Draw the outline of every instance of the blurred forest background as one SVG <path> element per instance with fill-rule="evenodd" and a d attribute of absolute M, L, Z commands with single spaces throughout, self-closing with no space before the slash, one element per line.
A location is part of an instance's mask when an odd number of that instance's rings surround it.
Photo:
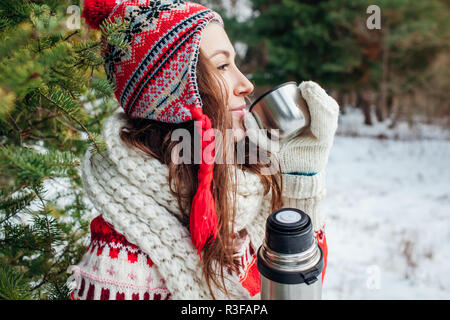
<path fill-rule="evenodd" d="M 100 55 L 100 32 L 89 29 L 79 17 L 82 1 L 46 0 L 0 0 L 0 171 L 0 299 L 68 299 L 68 289 L 65 285 L 67 267 L 78 262 L 86 249 L 89 225 L 93 213 L 83 191 L 78 170 L 81 158 L 88 148 L 101 153 L 106 149 L 100 135 L 103 121 L 117 107 L 112 88 L 106 80 Z M 342 115 L 350 108 L 360 108 L 365 126 L 387 121 L 392 129 L 402 120 L 414 126 L 418 120 L 450 129 L 449 83 L 450 79 L 449 24 L 450 2 L 446 0 L 415 1 L 411 0 L 370 1 L 340 0 L 210 0 L 199 2 L 221 13 L 229 36 L 237 51 L 237 65 L 255 85 L 254 99 L 271 87 L 287 81 L 314 80 L 330 91 L 340 104 Z M 119 23 L 104 24 L 104 35 L 111 44 L 126 48 L 122 35 L 124 26 Z M 380 7 L 380 29 L 369 29 L 366 22 L 373 13 L 366 13 L 370 4 Z"/>
<path fill-rule="evenodd" d="M 240 58 L 241 69 L 257 84 L 258 94 L 272 86 L 288 81 L 314 80 L 330 90 L 345 112 L 345 105 L 360 107 L 364 114 L 364 123 L 370 125 L 377 121 L 392 120 L 391 126 L 395 126 L 398 119 L 414 120 L 413 115 L 420 115 L 426 121 L 444 120 L 443 125 L 450 125 L 449 89 L 450 85 L 450 55 L 449 0 L 414 1 L 410 0 L 381 1 L 363 0 L 306 1 L 292 0 L 215 0 L 204 1 L 227 17 L 226 28 L 232 42 L 242 44 L 246 51 Z M 377 5 L 380 10 L 380 29 L 369 29 L 366 24 L 374 12 L 366 10 L 372 5 Z"/>

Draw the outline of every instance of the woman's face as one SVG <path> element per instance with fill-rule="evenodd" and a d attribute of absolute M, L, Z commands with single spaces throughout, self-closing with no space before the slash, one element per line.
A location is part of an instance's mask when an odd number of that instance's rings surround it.
<path fill-rule="evenodd" d="M 232 114 L 234 135 L 236 140 L 240 140 L 244 135 L 244 129 L 242 125 L 241 119 L 244 114 L 244 110 L 246 102 L 245 97 L 251 93 L 254 89 L 253 85 L 240 71 L 235 64 L 234 60 L 236 53 L 223 27 L 219 23 L 211 22 L 206 27 L 203 32 L 200 47 L 202 51 L 212 64 L 224 78 L 227 88 L 223 88 L 228 91 L 228 108 Z"/>

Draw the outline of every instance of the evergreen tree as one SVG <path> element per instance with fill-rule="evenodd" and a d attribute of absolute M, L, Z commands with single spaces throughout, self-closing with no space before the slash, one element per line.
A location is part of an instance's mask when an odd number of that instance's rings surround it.
<path fill-rule="evenodd" d="M 1 170 L 0 183 L 0 299 L 68 299 L 68 289 L 65 285 L 67 267 L 78 262 L 86 249 L 91 208 L 82 189 L 79 168 L 81 158 L 88 148 L 101 154 L 106 150 L 100 135 L 104 118 L 112 113 L 117 106 L 112 87 L 105 78 L 101 56 L 100 32 L 90 30 L 82 23 L 78 29 L 72 29 L 66 22 L 74 16 L 66 13 L 70 5 L 80 5 L 79 1 L 44 0 L 36 1 L 18 1 L 0 0 L 0 166 Z M 107 21 L 102 26 L 105 37 L 111 44 L 127 51 L 127 43 L 123 41 L 123 31 L 126 25 L 117 21 Z M 63 191 L 54 192 L 56 186 L 63 184 Z"/>
<path fill-rule="evenodd" d="M 444 77 L 434 77 L 436 70 L 430 68 L 437 57 L 448 49 L 449 24 L 448 19 L 449 6 L 447 0 L 432 0 L 421 2 L 410 0 L 318 0 L 249 0 L 254 14 L 248 21 L 239 22 L 235 19 L 226 19 L 227 31 L 232 41 L 243 41 L 249 46 L 241 68 L 257 86 L 273 86 L 288 81 L 313 80 L 330 89 L 336 89 L 339 102 L 343 108 L 343 103 L 339 98 L 342 93 L 357 92 L 358 103 L 363 108 L 366 124 L 372 124 L 370 106 L 377 105 L 376 112 L 378 120 L 383 121 L 392 109 L 387 104 L 392 98 L 417 92 L 426 96 L 429 102 L 435 95 L 440 102 L 444 95 L 444 91 L 436 92 L 436 86 L 426 85 Z M 381 29 L 368 29 L 367 24 L 368 17 L 367 8 L 372 5 L 379 6 L 381 15 Z M 448 67 L 443 66 L 439 71 L 442 75 Z M 423 91 L 424 87 L 428 88 L 429 92 Z"/>
<path fill-rule="evenodd" d="M 448 2 L 439 0 L 418 1 L 408 0 L 398 0 L 394 1 L 381 0 L 373 2 L 381 6 L 382 26 L 380 34 L 381 54 L 379 61 L 373 67 L 373 87 L 380 92 L 380 98 L 377 105 L 377 118 L 382 121 L 390 111 L 387 101 L 390 96 L 412 95 L 416 92 L 426 95 L 429 102 L 432 98 L 429 91 L 423 90 L 430 79 L 430 67 L 435 59 L 442 53 L 448 50 L 449 46 L 450 26 L 448 18 L 450 7 Z M 408 109 L 408 113 L 412 114 L 417 112 L 413 106 L 404 105 L 403 108 Z M 442 70 L 436 72 L 445 72 L 449 66 L 442 66 Z M 443 90 L 440 94 L 445 94 Z"/>
<path fill-rule="evenodd" d="M 336 86 L 354 81 L 358 76 L 357 69 L 361 62 L 362 54 L 356 42 L 347 31 L 349 23 L 357 13 L 365 12 L 365 8 L 358 2 L 347 0 L 298 1 L 290 0 L 251 0 L 254 16 L 248 21 L 230 25 L 235 31 L 231 33 L 232 37 L 236 36 L 249 45 L 248 55 L 244 62 L 253 65 L 252 79 L 258 85 L 267 84 L 274 85 L 286 81 L 301 81 L 307 79 L 319 81 L 325 86 Z"/>

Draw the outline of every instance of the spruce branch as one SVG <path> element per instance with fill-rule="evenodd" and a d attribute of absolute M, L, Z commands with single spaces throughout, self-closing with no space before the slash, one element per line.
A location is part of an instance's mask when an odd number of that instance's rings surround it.
<path fill-rule="evenodd" d="M 13 123 L 14 127 L 17 132 L 17 134 L 19 142 L 19 146 L 23 145 L 22 144 L 22 132 L 20 128 L 17 124 L 13 117 L 8 113 L 8 117 L 11 121 Z"/>
<path fill-rule="evenodd" d="M 126 32 L 130 26 L 130 21 L 123 21 L 119 18 L 115 18 L 115 20 L 107 19 L 100 24 L 100 29 L 107 43 L 117 47 L 124 51 L 129 50 L 130 42 L 125 35 L 125 31 Z"/>
<path fill-rule="evenodd" d="M 60 110 L 67 115 L 81 127 L 82 127 L 84 131 L 88 136 L 89 139 L 94 146 L 98 153 L 104 157 L 103 153 L 102 152 L 104 149 L 99 146 L 98 143 L 98 136 L 96 140 L 94 134 L 89 131 L 77 118 L 73 116 L 71 108 L 67 109 L 66 108 L 55 101 L 50 97 L 49 97 L 45 94 L 39 89 L 38 90 L 39 94 L 45 99 L 54 105 Z M 67 102 L 67 100 L 64 101 Z"/>
<path fill-rule="evenodd" d="M 6 265 L 0 265 L 0 300 L 29 300 L 33 298 L 32 291 L 28 283 L 24 278 L 22 273 L 15 270 L 10 266 Z"/>
<path fill-rule="evenodd" d="M 85 134 L 92 146 L 91 152 L 103 155 L 106 145 L 101 134 L 97 133 L 103 119 L 111 110 L 110 102 L 114 92 L 103 77 L 104 71 L 99 68 L 103 63 L 99 53 L 103 41 L 95 40 L 96 33 L 86 33 L 85 26 L 78 30 L 68 30 L 64 28 L 66 3 L 52 0 L 32 1 L 20 1 L 0 0 L 0 112 L 0 167 L 4 173 L 0 178 L 0 260 L 2 264 L 9 267 L 8 272 L 0 271 L 0 299 L 41 298 L 67 298 L 68 289 L 64 285 L 67 266 L 76 263 L 85 252 L 85 241 L 89 226 L 81 183 L 77 168 L 80 164 L 79 157 L 86 151 Z M 110 25 L 108 33 L 113 43 L 123 47 L 123 35 L 114 35 L 114 27 Z M 44 182 L 64 190 L 51 195 L 52 199 L 48 199 Z M 95 102 L 102 98 L 101 106 L 91 114 L 83 104 Z M 67 199 L 73 195 L 75 199 L 60 209 L 56 200 Z M 69 179 L 71 187 L 62 184 L 58 186 L 59 178 Z M 9 271 L 21 273 L 22 279 L 11 277 Z"/>
<path fill-rule="evenodd" d="M 20 190 L 20 194 L 16 196 L 12 196 L 13 193 L 11 189 L 7 192 L 3 190 L 0 190 L 0 197 L 2 198 L 0 201 L 0 212 L 3 212 L 5 214 L 3 219 L 0 221 L 0 225 L 1 225 L 8 220 L 13 217 L 19 212 L 27 207 L 35 198 L 35 194 L 30 192 L 26 192 L 25 190 Z"/>
<path fill-rule="evenodd" d="M 68 40 L 73 36 L 79 33 L 78 29 L 77 31 L 76 29 L 75 31 L 66 36 L 64 39 L 61 40 L 66 41 Z"/>

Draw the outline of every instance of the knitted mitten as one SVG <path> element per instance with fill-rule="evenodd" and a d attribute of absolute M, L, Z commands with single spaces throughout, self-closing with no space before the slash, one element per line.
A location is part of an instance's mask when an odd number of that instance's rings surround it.
<path fill-rule="evenodd" d="M 308 175 L 316 174 L 326 166 L 328 160 L 329 152 L 333 143 L 334 135 L 337 129 L 338 121 L 339 107 L 336 101 L 330 96 L 316 83 L 312 81 L 304 81 L 299 86 L 302 96 L 307 103 L 309 109 L 311 121 L 310 126 L 299 134 L 287 140 L 273 141 L 268 138 L 259 127 L 251 113 L 246 112 L 243 119 L 244 123 L 249 139 L 275 154 L 278 159 L 282 173 Z"/>

